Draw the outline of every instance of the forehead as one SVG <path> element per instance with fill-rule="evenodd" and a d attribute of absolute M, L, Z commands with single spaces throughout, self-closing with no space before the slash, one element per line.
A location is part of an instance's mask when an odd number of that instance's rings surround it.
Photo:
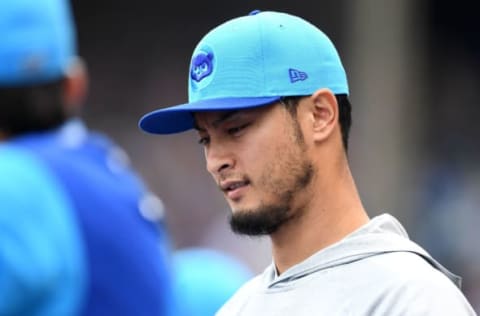
<path fill-rule="evenodd" d="M 194 125 L 197 130 L 203 130 L 206 128 L 216 128 L 223 123 L 233 121 L 247 117 L 257 116 L 266 111 L 269 106 L 263 106 L 259 107 L 246 109 L 235 110 L 221 111 L 207 111 L 195 112 L 193 113 L 194 121 Z"/>
<path fill-rule="evenodd" d="M 226 120 L 234 118 L 240 113 L 236 110 L 231 110 L 229 111 L 209 111 L 195 112 L 193 113 L 194 121 L 195 128 L 200 129 L 203 127 L 208 127 L 217 125 Z"/>

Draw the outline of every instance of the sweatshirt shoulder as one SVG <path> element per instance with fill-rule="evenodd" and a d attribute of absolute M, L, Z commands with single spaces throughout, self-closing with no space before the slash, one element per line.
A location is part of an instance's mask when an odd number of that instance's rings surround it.
<path fill-rule="evenodd" d="M 232 316 L 237 315 L 241 311 L 243 307 L 248 301 L 251 296 L 258 292 L 262 291 L 263 279 L 263 274 L 261 274 L 256 276 L 248 281 L 237 290 L 234 294 L 221 308 L 214 316 Z"/>
<path fill-rule="evenodd" d="M 372 275 L 372 284 L 378 291 L 378 304 L 375 308 L 379 315 L 383 313 L 391 315 L 401 314 L 418 315 L 475 315 L 472 308 L 459 288 L 444 274 L 433 266 L 426 260 L 418 254 L 407 252 L 393 252 L 380 255 L 367 259 L 374 268 Z"/>

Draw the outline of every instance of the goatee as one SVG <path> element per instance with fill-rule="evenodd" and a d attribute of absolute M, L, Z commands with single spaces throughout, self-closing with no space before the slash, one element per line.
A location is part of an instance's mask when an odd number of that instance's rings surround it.
<path fill-rule="evenodd" d="M 277 204 L 265 205 L 261 205 L 256 209 L 238 210 L 234 211 L 230 217 L 229 222 L 232 231 L 238 234 L 243 234 L 253 236 L 269 235 L 275 232 L 284 224 L 300 214 L 292 208 L 292 203 L 293 197 L 308 186 L 312 179 L 314 174 L 314 170 L 311 163 L 307 163 L 301 168 L 302 172 L 296 177 L 292 188 L 279 194 L 279 198 Z"/>

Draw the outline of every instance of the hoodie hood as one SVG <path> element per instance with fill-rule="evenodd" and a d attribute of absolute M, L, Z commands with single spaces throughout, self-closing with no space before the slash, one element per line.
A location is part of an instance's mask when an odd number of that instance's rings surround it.
<path fill-rule="evenodd" d="M 461 278 L 450 272 L 433 258 L 422 248 L 410 240 L 407 233 L 400 223 L 392 216 L 388 214 L 384 214 L 373 218 L 365 225 L 348 235 L 343 239 L 336 243 L 316 253 L 302 262 L 292 267 L 279 276 L 277 274 L 274 261 L 263 274 L 263 283 L 266 288 L 282 287 L 290 282 L 311 274 L 315 272 L 350 263 L 374 256 L 395 252 L 408 252 L 416 254 L 424 259 L 435 268 L 444 274 L 459 288 L 461 287 Z"/>

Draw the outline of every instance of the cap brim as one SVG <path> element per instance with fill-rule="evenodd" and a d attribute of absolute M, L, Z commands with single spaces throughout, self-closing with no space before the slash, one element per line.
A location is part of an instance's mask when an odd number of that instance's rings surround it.
<path fill-rule="evenodd" d="M 272 103 L 279 100 L 281 97 L 254 97 L 250 98 L 223 98 L 203 100 L 195 102 L 178 105 L 153 111 L 144 115 L 139 122 L 139 126 L 143 131 L 154 134 L 171 134 L 186 131 L 194 127 L 194 119 L 192 114 L 195 112 L 210 111 L 215 111 L 234 110 L 252 108 Z"/>

